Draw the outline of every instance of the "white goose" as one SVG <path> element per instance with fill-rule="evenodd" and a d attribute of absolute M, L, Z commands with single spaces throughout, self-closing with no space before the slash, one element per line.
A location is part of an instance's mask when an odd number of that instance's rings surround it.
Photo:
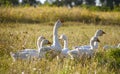
<path fill-rule="evenodd" d="M 120 42 L 117 47 L 120 48 Z"/>
<path fill-rule="evenodd" d="M 81 49 L 83 48 L 78 48 L 68 51 L 68 53 L 71 58 L 72 59 L 81 57 L 83 54 L 88 54 L 86 55 L 91 56 L 94 52 L 95 49 L 94 42 L 100 42 L 98 38 L 99 37 L 95 37 L 95 36 L 91 38 L 90 43 L 90 48 L 83 49 L 85 48 Z"/>
<path fill-rule="evenodd" d="M 103 48 L 105 51 L 112 48 L 112 49 L 115 48 L 120 48 L 120 43 L 116 46 L 105 45 Z"/>
<path fill-rule="evenodd" d="M 62 24 L 60 20 L 58 20 L 55 24 L 53 30 L 53 43 L 50 47 L 53 49 L 58 50 L 56 51 L 61 52 L 61 45 L 58 38 L 58 29 Z"/>
<path fill-rule="evenodd" d="M 58 34 L 58 29 L 62 24 L 60 20 L 58 20 L 55 24 L 53 30 L 53 44 L 51 46 L 45 47 L 45 48 L 40 50 L 40 54 L 42 54 L 41 57 L 43 57 L 47 54 L 45 53 L 49 53 L 49 51 L 52 57 L 54 54 L 54 58 L 56 56 L 62 51 L 60 41 L 59 43 Z"/>
<path fill-rule="evenodd" d="M 62 51 L 58 57 L 61 59 L 66 58 L 68 57 L 68 53 L 67 52 L 69 51 L 68 44 L 68 40 L 66 35 L 62 34 L 59 39 L 60 39 L 64 40 L 64 46 L 62 50 Z"/>
<path fill-rule="evenodd" d="M 26 50 L 22 50 L 15 53 L 10 52 L 10 54 L 14 61 L 16 61 L 18 59 L 24 59 L 37 58 L 35 57 L 39 58 L 39 52 L 38 51 L 40 50 L 30 49 L 24 49 Z M 38 49 L 40 49 L 44 46 L 43 45 L 51 43 L 49 41 L 44 39 L 44 37 L 40 36 L 37 41 Z M 39 43 L 41 42 L 41 44 Z M 43 41 L 41 41 L 41 40 L 42 40 Z"/>
<path fill-rule="evenodd" d="M 102 30 L 97 30 L 94 36 L 94 37 L 98 37 L 104 35 L 102 34 L 107 34 Z M 85 45 L 83 46 L 77 46 L 73 48 L 77 49 L 75 48 L 82 49 L 87 49 L 92 47 L 89 45 Z M 94 42 L 94 48 L 97 49 L 98 49 L 98 42 Z"/>

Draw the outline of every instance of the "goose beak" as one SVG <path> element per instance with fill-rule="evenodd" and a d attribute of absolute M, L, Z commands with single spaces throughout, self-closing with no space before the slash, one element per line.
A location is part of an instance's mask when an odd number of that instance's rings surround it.
<path fill-rule="evenodd" d="M 107 34 L 104 32 L 103 30 L 103 34 Z"/>
<path fill-rule="evenodd" d="M 99 38 L 98 40 L 97 38 L 97 42 L 100 42 Z"/>
<path fill-rule="evenodd" d="M 61 23 L 64 23 L 64 20 L 62 19 L 60 19 Z"/>
<path fill-rule="evenodd" d="M 50 42 L 48 42 L 48 44 L 53 44 Z"/>

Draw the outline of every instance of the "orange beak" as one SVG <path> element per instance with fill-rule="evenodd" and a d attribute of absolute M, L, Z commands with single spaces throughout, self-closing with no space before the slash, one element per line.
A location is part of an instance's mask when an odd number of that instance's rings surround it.
<path fill-rule="evenodd" d="M 53 44 L 50 42 L 48 42 L 48 44 Z"/>
<path fill-rule="evenodd" d="M 64 20 L 62 19 L 59 20 L 63 23 L 64 23 Z"/>
<path fill-rule="evenodd" d="M 104 32 L 103 30 L 103 34 L 107 34 Z"/>

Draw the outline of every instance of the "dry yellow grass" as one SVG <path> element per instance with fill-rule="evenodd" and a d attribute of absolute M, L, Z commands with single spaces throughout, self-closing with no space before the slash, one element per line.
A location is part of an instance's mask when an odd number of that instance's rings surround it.
<path fill-rule="evenodd" d="M 117 45 L 120 41 L 120 25 L 119 27 L 120 21 L 120 13 L 118 12 L 95 12 L 84 9 L 76 8 L 68 9 L 64 7 L 39 7 L 35 8 L 31 7 L 16 7 L 4 8 L 0 7 L 0 23 L 1 21 L 0 25 L 0 74 L 51 74 L 100 74 L 112 74 L 119 73 L 120 69 L 109 68 L 110 62 L 105 62 L 104 60 L 106 53 L 102 51 L 102 47 L 107 44 L 110 45 Z M 38 36 L 42 35 L 52 42 L 52 36 L 53 26 L 55 22 L 57 19 L 61 19 L 65 21 L 64 22 L 58 32 L 59 36 L 63 33 L 67 35 L 68 39 L 68 45 L 71 50 L 72 46 L 89 44 L 89 39 L 93 36 L 97 29 L 101 29 L 105 31 L 107 34 L 99 38 L 101 42 L 99 45 L 98 53 L 103 55 L 102 56 L 100 60 L 102 62 L 99 62 L 99 57 L 97 60 L 96 58 L 88 59 L 77 61 L 73 61 L 69 59 L 65 59 L 62 63 L 60 60 L 55 61 L 57 60 L 55 59 L 51 61 L 48 61 L 44 59 L 42 61 L 38 60 L 34 60 L 28 61 L 21 60 L 14 63 L 9 53 L 12 52 L 10 51 L 15 52 L 21 50 L 24 48 L 37 48 L 36 45 L 36 40 Z M 62 45 L 63 45 L 63 41 L 60 41 Z M 100 24 L 96 25 L 99 21 Z M 104 24 L 106 25 L 101 25 Z M 119 25 L 114 25 L 117 24 Z"/>
<path fill-rule="evenodd" d="M 50 23 L 52 24 L 45 23 L 37 24 L 30 24 L 12 23 L 6 23 L 8 24 L 1 23 L 0 26 L 0 57 L 1 55 L 0 61 L 0 72 L 3 74 L 16 74 L 20 73 L 31 74 L 80 74 L 78 73 L 85 74 L 91 73 L 102 74 L 100 73 L 109 74 L 114 74 L 115 72 L 119 73 L 119 69 L 114 71 L 115 70 L 109 70 L 108 66 L 106 66 L 110 64 L 109 63 L 100 66 L 98 61 L 93 59 L 88 60 L 90 59 L 84 61 L 82 60 L 78 62 L 76 61 L 77 62 L 67 59 L 63 61 L 65 62 L 56 61 L 56 59 L 52 60 L 54 61 L 41 60 L 43 61 L 37 60 L 25 61 L 21 61 L 13 62 L 13 61 L 9 54 L 11 51 L 14 52 L 21 50 L 24 48 L 37 48 L 36 45 L 36 40 L 38 36 L 42 35 L 52 42 L 52 33 L 54 22 Z M 103 26 L 99 25 L 95 26 L 94 24 L 86 24 L 74 22 L 64 22 L 60 29 L 59 28 L 58 34 L 60 35 L 64 33 L 65 34 L 68 36 L 69 44 L 69 48 L 72 49 L 72 46 L 79 45 L 89 44 L 89 40 L 91 36 L 92 37 L 97 29 L 101 29 L 105 31 L 107 34 L 102 37 L 100 37 L 101 42 L 99 48 L 99 50 L 102 50 L 102 48 L 105 44 L 114 45 L 118 44 L 120 41 L 119 39 L 120 35 L 120 27 L 118 26 Z M 63 45 L 63 43 L 61 40 L 61 44 Z M 72 25 L 73 24 L 75 25 Z"/>
<path fill-rule="evenodd" d="M 49 7 L 43 6 L 45 7 L 36 7 L 38 8 L 30 7 L 10 7 L 4 8 L 0 7 L 1 11 L 0 12 L 0 19 L 1 17 L 0 21 L 3 22 L 25 22 L 29 23 L 27 22 L 32 23 L 45 22 L 56 21 L 58 19 L 62 19 L 66 21 L 78 21 L 86 23 L 94 23 L 109 24 L 117 24 L 117 25 L 119 24 L 120 26 L 120 13 L 118 12 L 106 12 L 90 11 L 86 9 L 77 7 L 76 9 L 76 7 L 71 9 L 69 9 L 65 7 Z"/>

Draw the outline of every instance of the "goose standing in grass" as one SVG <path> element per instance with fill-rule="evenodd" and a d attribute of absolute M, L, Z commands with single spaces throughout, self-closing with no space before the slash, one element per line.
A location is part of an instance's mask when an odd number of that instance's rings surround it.
<path fill-rule="evenodd" d="M 107 34 L 102 30 L 97 30 L 94 36 L 95 37 L 103 36 L 103 34 Z M 78 48 L 83 49 L 88 49 L 92 47 L 89 45 L 85 45 L 83 46 L 78 46 L 74 47 L 75 49 L 77 48 L 80 49 Z M 94 42 L 94 48 L 97 49 L 98 49 L 98 42 Z"/>
<path fill-rule="evenodd" d="M 52 49 L 58 51 L 56 52 L 61 52 L 61 45 L 59 41 L 58 34 L 58 27 L 59 29 L 62 24 L 60 20 L 58 20 L 55 24 L 53 30 L 53 44 L 49 47 Z"/>
<path fill-rule="evenodd" d="M 45 57 L 46 55 L 52 58 L 56 57 L 59 53 L 60 55 L 60 53 L 62 50 L 61 45 L 58 38 L 58 27 L 59 29 L 62 24 L 60 20 L 57 20 L 57 21 L 54 26 L 53 31 L 53 44 L 52 45 L 40 50 L 40 54 L 42 54 L 41 58 L 42 57 Z"/>
<path fill-rule="evenodd" d="M 96 48 L 94 44 L 94 42 L 100 42 L 98 38 L 98 37 L 93 36 L 90 40 L 90 48 L 85 48 L 87 49 L 82 48 L 78 48 L 68 51 L 68 53 L 71 58 L 71 59 L 78 58 L 82 57 L 84 54 L 90 56 L 92 56 L 95 51 L 94 51 Z"/>
<path fill-rule="evenodd" d="M 10 52 L 10 54 L 14 61 L 18 59 L 28 59 L 36 57 L 39 58 L 39 51 L 38 53 L 39 49 L 40 49 L 44 46 L 43 45 L 51 43 L 47 40 L 45 40 L 45 38 L 41 36 L 40 36 L 37 41 L 37 44 L 38 50 L 32 49 L 27 49 L 19 51 L 15 53 Z"/>
<path fill-rule="evenodd" d="M 65 40 L 64 41 L 64 46 L 59 56 L 58 57 L 58 58 L 63 59 L 64 58 L 68 58 L 68 50 L 69 52 L 68 44 L 68 40 L 66 35 L 62 34 L 59 39 Z"/>
<path fill-rule="evenodd" d="M 120 43 L 116 46 L 105 45 L 103 48 L 105 51 L 109 49 L 120 48 Z"/>

